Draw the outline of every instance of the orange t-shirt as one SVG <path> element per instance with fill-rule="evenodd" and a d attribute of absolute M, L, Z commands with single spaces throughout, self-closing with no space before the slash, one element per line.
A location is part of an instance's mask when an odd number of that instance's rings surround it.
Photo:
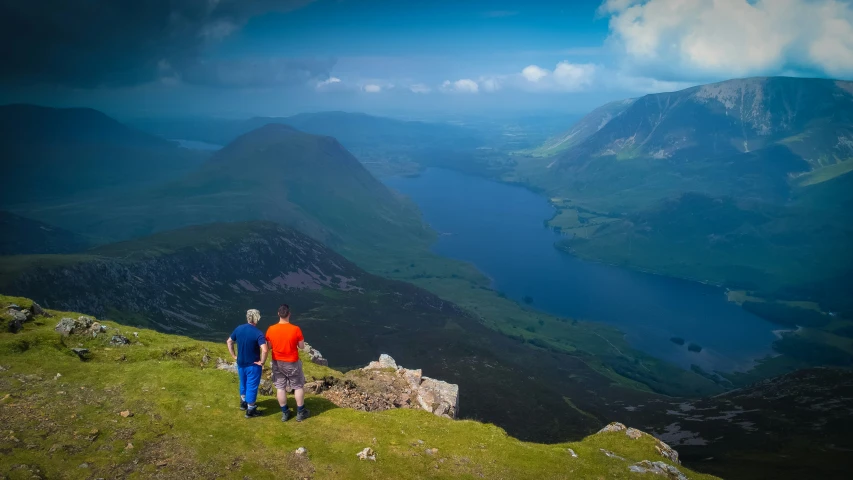
<path fill-rule="evenodd" d="M 273 360 L 288 362 L 295 362 L 299 360 L 298 349 L 297 347 L 299 342 L 304 341 L 303 335 L 300 328 L 289 323 L 278 323 L 269 327 L 266 333 L 266 340 L 270 347 Z"/>

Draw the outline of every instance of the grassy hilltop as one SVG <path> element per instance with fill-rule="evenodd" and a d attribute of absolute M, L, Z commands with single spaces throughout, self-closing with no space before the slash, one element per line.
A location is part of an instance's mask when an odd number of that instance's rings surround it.
<path fill-rule="evenodd" d="M 61 336 L 52 329 L 61 317 L 80 314 L 50 311 L 53 317 L 37 317 L 16 334 L 7 332 L 7 308 L 12 302 L 27 309 L 33 303 L 25 298 L 0 297 L 3 328 L 0 337 L 0 422 L 5 426 L 0 434 L 0 476 L 7 478 L 547 478 L 642 478 L 651 476 L 632 473 L 628 467 L 641 460 L 664 461 L 655 450 L 656 441 L 647 435 L 633 441 L 622 432 L 595 434 L 579 442 L 549 445 L 520 442 L 497 427 L 472 421 L 454 421 L 411 409 L 371 413 L 339 408 L 320 396 L 308 396 L 306 403 L 315 415 L 303 423 L 280 423 L 276 399 L 261 395 L 259 405 L 267 414 L 248 421 L 237 408 L 237 377 L 214 367 L 216 357 L 228 357 L 223 343 L 204 342 L 147 330 L 131 329 L 105 320 L 108 331 L 96 337 Z M 306 362 L 307 378 L 341 375 L 333 370 Z M 369 446 L 377 453 L 376 462 L 359 460 L 355 454 Z M 108 344 L 113 334 L 123 334 L 132 342 L 121 347 Z M 82 361 L 70 348 L 88 348 L 87 361 Z M 691 479 L 713 478 L 676 467 Z M 300 446 L 308 450 L 304 456 L 294 453 Z M 602 448 L 622 458 L 607 456 Z"/>

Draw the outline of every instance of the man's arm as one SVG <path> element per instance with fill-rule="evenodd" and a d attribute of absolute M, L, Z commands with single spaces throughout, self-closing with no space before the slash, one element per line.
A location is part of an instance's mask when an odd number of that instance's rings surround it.
<path fill-rule="evenodd" d="M 237 357 L 237 356 L 234 349 L 234 340 L 230 337 L 229 337 L 226 342 L 228 349 L 229 352 L 232 356 L 235 361 Z"/>
<path fill-rule="evenodd" d="M 297 345 L 298 349 L 300 350 L 304 350 L 305 344 L 304 340 L 300 340 Z"/>
<path fill-rule="evenodd" d="M 257 365 L 262 366 L 266 363 L 266 361 L 269 349 L 267 344 L 265 343 L 261 345 L 260 344 L 261 352 L 261 358 L 259 362 L 256 362 Z"/>

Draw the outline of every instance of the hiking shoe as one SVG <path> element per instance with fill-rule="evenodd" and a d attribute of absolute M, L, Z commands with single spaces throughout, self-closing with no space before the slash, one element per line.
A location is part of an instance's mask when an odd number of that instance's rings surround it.
<path fill-rule="evenodd" d="M 288 421 L 291 415 L 291 411 L 288 409 L 282 412 L 282 414 L 281 421 L 284 422 Z"/>
<path fill-rule="evenodd" d="M 241 401 L 240 404 L 240 409 L 244 411 L 245 411 L 248 409 L 248 405 L 246 401 Z"/>
<path fill-rule="evenodd" d="M 310 416 L 310 411 L 306 408 L 305 408 L 301 410 L 297 410 L 296 421 L 300 422 L 306 419 Z"/>
<path fill-rule="evenodd" d="M 251 409 L 247 409 L 245 416 L 247 418 L 249 418 L 261 416 L 261 412 L 256 408 L 249 408 Z"/>

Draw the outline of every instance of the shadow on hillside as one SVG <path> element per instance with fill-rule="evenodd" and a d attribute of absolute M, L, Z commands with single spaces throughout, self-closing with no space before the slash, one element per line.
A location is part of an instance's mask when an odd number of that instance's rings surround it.
<path fill-rule="evenodd" d="M 309 410 L 312 417 L 321 415 L 326 412 L 340 407 L 323 397 L 306 397 L 305 404 Z M 270 415 L 280 415 L 280 408 L 277 399 L 272 398 L 257 401 L 258 408 L 260 408 L 263 416 Z M 292 414 L 296 412 L 296 405 L 292 395 L 288 395 L 288 405 L 291 410 Z"/>

